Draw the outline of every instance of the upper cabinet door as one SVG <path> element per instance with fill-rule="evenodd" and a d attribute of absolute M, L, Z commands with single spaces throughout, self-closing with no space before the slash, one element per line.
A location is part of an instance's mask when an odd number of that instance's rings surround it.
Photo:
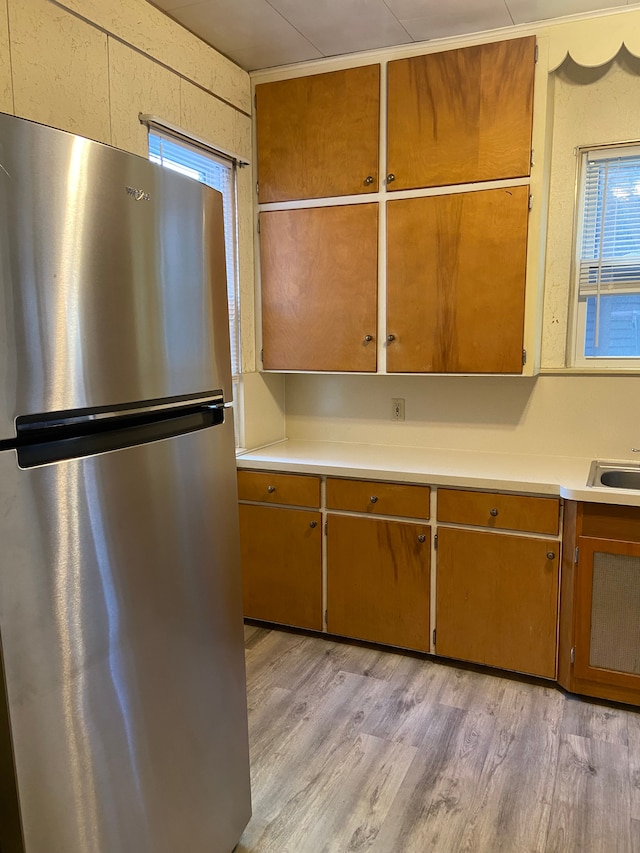
<path fill-rule="evenodd" d="M 263 351 L 263 365 L 266 370 L 339 371 L 376 371 L 378 205 L 371 202 L 351 205 L 267 211 L 260 214 Z"/>
<path fill-rule="evenodd" d="M 535 37 L 531 36 L 393 61 L 388 64 L 388 157 L 387 166 L 389 191 L 523 177 L 530 173 L 535 53 Z"/>
<path fill-rule="evenodd" d="M 256 112 L 259 202 L 264 203 L 375 192 L 378 188 L 380 65 L 371 65 L 346 70 L 256 85 Z"/>
<path fill-rule="evenodd" d="M 389 372 L 475 373 L 522 373 L 526 257 L 529 189 L 525 185 L 496 189 L 394 200 L 387 204 L 387 367 Z"/>

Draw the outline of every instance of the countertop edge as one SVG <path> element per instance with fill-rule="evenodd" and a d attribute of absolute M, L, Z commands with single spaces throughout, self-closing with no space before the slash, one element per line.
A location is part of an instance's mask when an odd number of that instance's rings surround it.
<path fill-rule="evenodd" d="M 442 449 L 288 440 L 261 448 L 242 452 L 235 458 L 238 469 L 249 469 L 423 484 L 438 487 L 471 488 L 493 491 L 515 492 L 596 503 L 640 506 L 640 491 L 590 487 L 586 485 L 592 459 L 580 457 L 547 457 Z"/>

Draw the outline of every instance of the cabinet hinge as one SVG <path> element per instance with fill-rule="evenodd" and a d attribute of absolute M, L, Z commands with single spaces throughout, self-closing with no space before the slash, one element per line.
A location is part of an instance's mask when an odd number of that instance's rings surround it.
<path fill-rule="evenodd" d="M 576 565 L 578 564 L 579 554 L 579 547 L 577 547 L 575 548 L 574 559 L 574 564 Z"/>
<path fill-rule="evenodd" d="M 325 627 L 328 623 L 328 609 L 326 609 L 325 612 L 324 616 L 325 622 Z"/>
<path fill-rule="evenodd" d="M 260 234 L 260 219 L 258 219 L 257 224 L 257 233 Z"/>
<path fill-rule="evenodd" d="M 254 107 L 257 108 L 257 93 L 254 92 L 254 97 L 253 99 L 254 103 Z M 536 49 L 537 51 L 537 46 Z"/>
<path fill-rule="evenodd" d="M 533 206 L 533 195 L 531 194 L 529 194 L 528 210 L 531 211 Z"/>
<path fill-rule="evenodd" d="M 539 48 L 538 44 L 535 45 L 534 58 L 534 62 L 537 63 L 539 58 Z"/>
<path fill-rule="evenodd" d="M 256 195 L 260 194 L 259 193 L 259 182 L 256 182 Z"/>
<path fill-rule="evenodd" d="M 435 534 L 434 537 L 434 550 L 438 550 L 438 534 Z"/>
<path fill-rule="evenodd" d="M 262 348 L 260 351 L 260 359 L 262 363 L 264 360 L 264 351 Z"/>
<path fill-rule="evenodd" d="M 572 647 L 570 653 L 570 663 L 573 665 L 575 662 L 575 647 Z"/>
<path fill-rule="evenodd" d="M 326 536 L 328 532 L 328 521 L 325 521 L 324 526 L 324 532 Z"/>
<path fill-rule="evenodd" d="M 530 154 L 530 166 L 534 167 L 533 166 L 535 165 L 535 161 L 534 150 L 532 147 Z"/>
<path fill-rule="evenodd" d="M 434 627 L 432 634 L 433 645 L 435 649 L 436 639 L 436 630 Z"/>
<path fill-rule="evenodd" d="M 526 365 L 527 357 L 527 353 L 526 349 L 523 349 L 522 352 L 522 362 L 523 366 Z"/>

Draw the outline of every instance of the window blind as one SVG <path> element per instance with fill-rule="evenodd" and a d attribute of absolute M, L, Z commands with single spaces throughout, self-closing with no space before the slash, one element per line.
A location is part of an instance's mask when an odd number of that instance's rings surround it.
<path fill-rule="evenodd" d="M 638 293 L 640 289 L 640 147 L 634 146 L 615 153 L 606 149 L 585 152 L 585 162 L 583 166 L 583 202 L 578 277 L 579 297 L 599 296 L 607 293 L 623 294 Z"/>
<path fill-rule="evenodd" d="M 199 181 L 221 192 L 223 199 L 223 207 L 230 335 L 232 377 L 236 379 L 240 372 L 238 295 L 236 185 L 236 160 L 213 151 L 208 151 L 199 144 L 190 145 L 183 137 L 177 138 L 154 127 L 150 127 L 148 140 L 149 148 L 149 159 L 186 176 Z"/>

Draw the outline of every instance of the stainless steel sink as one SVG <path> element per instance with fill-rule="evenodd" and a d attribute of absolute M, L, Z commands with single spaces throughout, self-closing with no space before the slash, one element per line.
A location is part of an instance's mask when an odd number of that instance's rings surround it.
<path fill-rule="evenodd" d="M 640 463 L 620 462 L 610 462 L 594 460 L 591 466 L 587 487 L 606 487 L 620 489 L 629 489 L 640 490 Z"/>

